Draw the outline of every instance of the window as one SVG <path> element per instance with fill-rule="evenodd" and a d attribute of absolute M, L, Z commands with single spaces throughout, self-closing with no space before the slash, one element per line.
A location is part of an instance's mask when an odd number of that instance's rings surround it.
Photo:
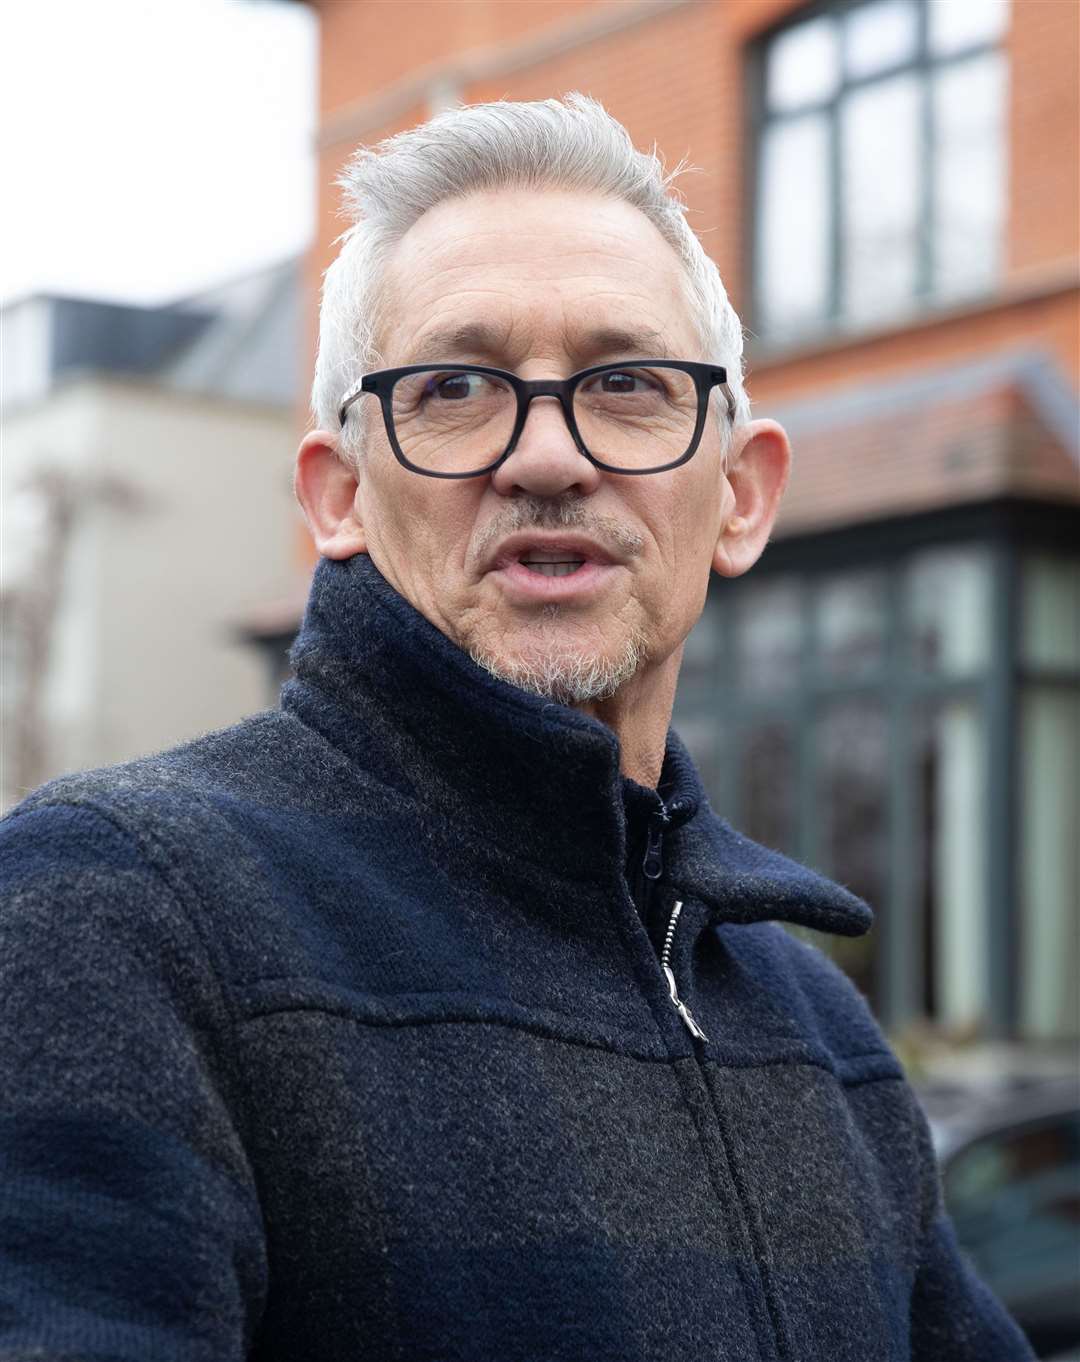
<path fill-rule="evenodd" d="M 1041 1313 L 1048 1322 L 1055 1313 L 1075 1319 L 1074 1299 L 1078 1281 L 1077 1225 L 1080 1220 L 1080 1120 L 1074 1111 L 1019 1124 L 986 1136 L 957 1153 L 947 1164 L 944 1181 L 945 1200 L 962 1243 L 991 1287 L 1008 1303 L 1041 1298 Z"/>
<path fill-rule="evenodd" d="M 1008 21 L 1006 0 L 965 4 L 944 0 L 836 0 L 774 34 L 760 49 L 755 258 L 755 321 L 758 332 L 775 339 L 793 338 L 832 325 L 865 325 L 903 312 L 927 300 L 977 292 L 991 286 L 999 266 L 1005 201 L 1004 164 L 1005 64 L 997 45 Z"/>
<path fill-rule="evenodd" d="M 979 1024 L 986 1016 L 988 982 L 984 946 L 987 929 L 985 784 L 987 777 L 985 686 L 992 654 L 989 632 L 990 560 L 980 545 L 923 548 L 875 562 L 753 575 L 714 588 L 702 625 L 691 635 L 679 688 L 675 725 L 691 744 L 716 808 L 750 836 L 810 864 L 864 896 L 876 908 L 876 927 L 867 937 L 818 939 L 876 1006 L 905 1019 L 915 1011 L 955 1025 Z"/>
<path fill-rule="evenodd" d="M 1080 680 L 1080 560 L 1040 553 L 1027 556 L 1021 576 L 1021 659 L 1023 667 L 1019 728 L 1020 828 L 1019 890 L 1024 909 L 1020 939 L 1020 1013 L 1023 1032 L 1035 1040 L 1075 1034 L 1080 1030 L 1080 931 L 1077 924 L 1077 906 L 1080 902 Z"/>

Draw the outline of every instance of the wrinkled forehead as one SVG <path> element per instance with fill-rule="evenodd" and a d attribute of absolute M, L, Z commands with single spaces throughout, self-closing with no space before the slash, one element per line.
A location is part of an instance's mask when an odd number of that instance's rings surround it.
<path fill-rule="evenodd" d="M 686 274 L 673 248 L 643 212 L 621 201 L 597 195 L 553 190 L 513 190 L 446 201 L 424 215 L 395 246 L 387 262 L 380 291 L 379 350 L 387 364 L 471 359 L 510 366 L 535 358 L 575 364 L 635 356 L 705 359 L 690 300 Z"/>

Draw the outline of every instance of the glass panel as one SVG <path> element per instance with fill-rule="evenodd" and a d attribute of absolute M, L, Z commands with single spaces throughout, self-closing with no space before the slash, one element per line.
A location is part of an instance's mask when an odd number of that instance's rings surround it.
<path fill-rule="evenodd" d="M 1024 562 L 1022 580 L 1022 659 L 1026 665 L 1036 667 L 1080 667 L 1080 560 L 1034 555 Z"/>
<path fill-rule="evenodd" d="M 981 549 L 940 549 L 918 555 L 909 565 L 906 573 L 905 652 L 909 665 L 916 669 L 950 676 L 969 675 L 988 664 L 991 648 L 990 570 L 987 556 Z"/>
<path fill-rule="evenodd" d="M 934 228 L 936 289 L 947 293 L 968 291 L 989 285 L 998 273 L 1003 242 L 1005 203 L 1005 136 L 1006 70 L 1003 58 L 995 52 L 953 65 L 935 74 L 931 86 L 935 141 L 934 172 L 935 217 Z"/>
<path fill-rule="evenodd" d="M 698 416 L 699 402 L 697 387 L 692 376 L 679 369 L 657 366 L 624 366 L 607 370 L 580 381 L 573 392 L 572 407 L 577 429 L 586 448 L 597 459 L 616 468 L 635 469 L 659 468 L 679 461 L 690 448 Z"/>
<path fill-rule="evenodd" d="M 1080 836 L 1080 690 L 1063 687 L 1031 687 L 1022 700 L 1020 745 L 1021 759 L 1020 873 L 1022 910 L 1020 1003 L 1022 1032 L 1031 1039 L 1057 1039 L 1076 1036 L 1080 1028 Z"/>
<path fill-rule="evenodd" d="M 974 700 L 960 698 L 926 708 L 918 716 L 913 734 L 922 827 L 917 860 L 925 955 L 924 1004 L 927 1012 L 947 1025 L 959 1028 L 978 1026 L 984 1019 L 988 984 L 988 954 L 986 940 L 985 831 L 985 738 L 980 707 Z"/>
<path fill-rule="evenodd" d="M 755 840 L 790 854 L 795 850 L 796 832 L 795 815 L 797 782 L 797 762 L 794 736 L 791 726 L 779 720 L 768 720 L 750 726 L 742 738 L 739 774 L 739 823 L 742 830 Z"/>
<path fill-rule="evenodd" d="M 1040 1298 L 1045 1308 L 1055 1301 L 1075 1300 L 1080 1274 L 1077 1227 L 1080 1216 L 1080 1119 L 1073 1113 L 1021 1124 L 978 1141 L 957 1154 L 947 1166 L 944 1182 L 945 1201 L 963 1246 L 972 1255 L 980 1275 L 1004 1301 Z"/>
<path fill-rule="evenodd" d="M 702 711 L 692 712 L 684 708 L 677 711 L 674 719 L 675 727 L 697 768 L 710 801 L 714 808 L 724 816 L 721 782 L 721 753 L 723 733 L 715 714 Z M 662 796 L 666 793 L 661 787 Z"/>
<path fill-rule="evenodd" d="M 774 112 L 784 112 L 798 109 L 827 100 L 836 92 L 839 84 L 840 68 L 836 29 L 830 16 L 822 16 L 797 25 L 779 34 L 769 45 L 766 57 L 765 91 L 767 107 Z"/>
<path fill-rule="evenodd" d="M 887 730 L 883 706 L 870 700 L 833 705 L 824 715 L 816 731 L 816 807 L 819 814 L 824 870 L 867 901 L 879 915 L 885 908 L 888 873 L 887 850 Z M 872 1002 L 876 1002 L 876 952 L 881 930 L 876 929 L 864 938 L 836 938 L 830 952 Z"/>
<path fill-rule="evenodd" d="M 1009 10 L 1008 0 L 930 0 L 928 19 L 928 37 L 930 53 L 934 56 L 946 56 L 978 43 L 997 41 L 1007 29 Z"/>
<path fill-rule="evenodd" d="M 916 9 L 912 0 L 875 0 L 875 2 L 861 5 L 849 12 L 845 20 L 845 63 L 847 75 L 854 78 L 871 76 L 890 67 L 911 61 L 915 58 L 918 30 Z"/>
<path fill-rule="evenodd" d="M 762 136 L 759 189 L 759 300 L 762 330 L 774 331 L 791 330 L 824 317 L 829 305 L 829 239 L 828 138 L 826 118 L 820 114 L 768 126 Z"/>
<path fill-rule="evenodd" d="M 517 396 L 506 381 L 495 376 L 459 370 L 432 368 L 398 378 L 392 389 L 392 419 L 397 441 L 406 458 L 419 468 L 445 473 L 462 474 L 485 468 L 500 457 L 510 441 L 517 413 Z"/>
<path fill-rule="evenodd" d="M 919 91 L 915 76 L 904 74 L 849 93 L 841 105 L 842 207 L 844 243 L 843 282 L 844 312 L 862 318 L 892 311 L 912 298 L 917 287 L 921 173 L 919 125 Z"/>
<path fill-rule="evenodd" d="M 820 668 L 828 675 L 845 679 L 854 679 L 876 671 L 884 663 L 886 626 L 885 583 L 881 574 L 866 572 L 825 579 L 818 588 L 816 600 L 817 637 L 816 642 Z"/>
<path fill-rule="evenodd" d="M 736 610 L 736 675 L 738 688 L 753 697 L 790 690 L 798 684 L 802 646 L 802 614 L 800 585 L 792 578 L 783 577 L 747 585 L 740 590 Z"/>
<path fill-rule="evenodd" d="M 714 600 L 708 600 L 698 621 L 686 639 L 679 677 L 679 690 L 715 692 L 717 681 L 716 675 L 719 652 L 720 609 Z"/>

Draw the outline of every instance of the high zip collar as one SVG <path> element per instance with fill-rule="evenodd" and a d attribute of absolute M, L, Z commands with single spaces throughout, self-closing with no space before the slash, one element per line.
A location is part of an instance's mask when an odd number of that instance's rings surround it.
<path fill-rule="evenodd" d="M 283 689 L 282 705 L 311 726 L 377 781 L 410 798 L 433 818 L 449 819 L 462 837 L 492 840 L 563 878 L 621 884 L 626 866 L 627 806 L 634 805 L 663 828 L 662 882 L 680 895 L 704 901 L 714 919 L 741 922 L 778 919 L 852 936 L 868 930 L 872 915 L 862 900 L 797 864 L 742 837 L 712 813 L 692 762 L 677 736 L 670 731 L 658 791 L 645 790 L 619 774 L 619 743 L 609 727 L 575 710 L 520 690 L 487 674 L 392 588 L 365 554 L 340 562 L 321 560 L 316 570 L 303 625 L 292 652 L 296 678 Z"/>

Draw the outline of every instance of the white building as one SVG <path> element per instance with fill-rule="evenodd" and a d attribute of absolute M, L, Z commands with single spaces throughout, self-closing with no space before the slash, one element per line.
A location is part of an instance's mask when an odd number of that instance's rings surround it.
<path fill-rule="evenodd" d="M 241 637 L 241 624 L 257 605 L 295 593 L 300 567 L 290 467 L 297 441 L 297 405 L 303 368 L 298 320 L 299 265 L 293 260 L 167 308 L 140 308 L 45 296 L 25 298 L 0 309 L 3 345 L 0 597 L 3 603 L 0 798 L 5 808 L 35 785 L 63 771 L 117 762 L 222 726 L 268 703 L 266 663 Z"/>

